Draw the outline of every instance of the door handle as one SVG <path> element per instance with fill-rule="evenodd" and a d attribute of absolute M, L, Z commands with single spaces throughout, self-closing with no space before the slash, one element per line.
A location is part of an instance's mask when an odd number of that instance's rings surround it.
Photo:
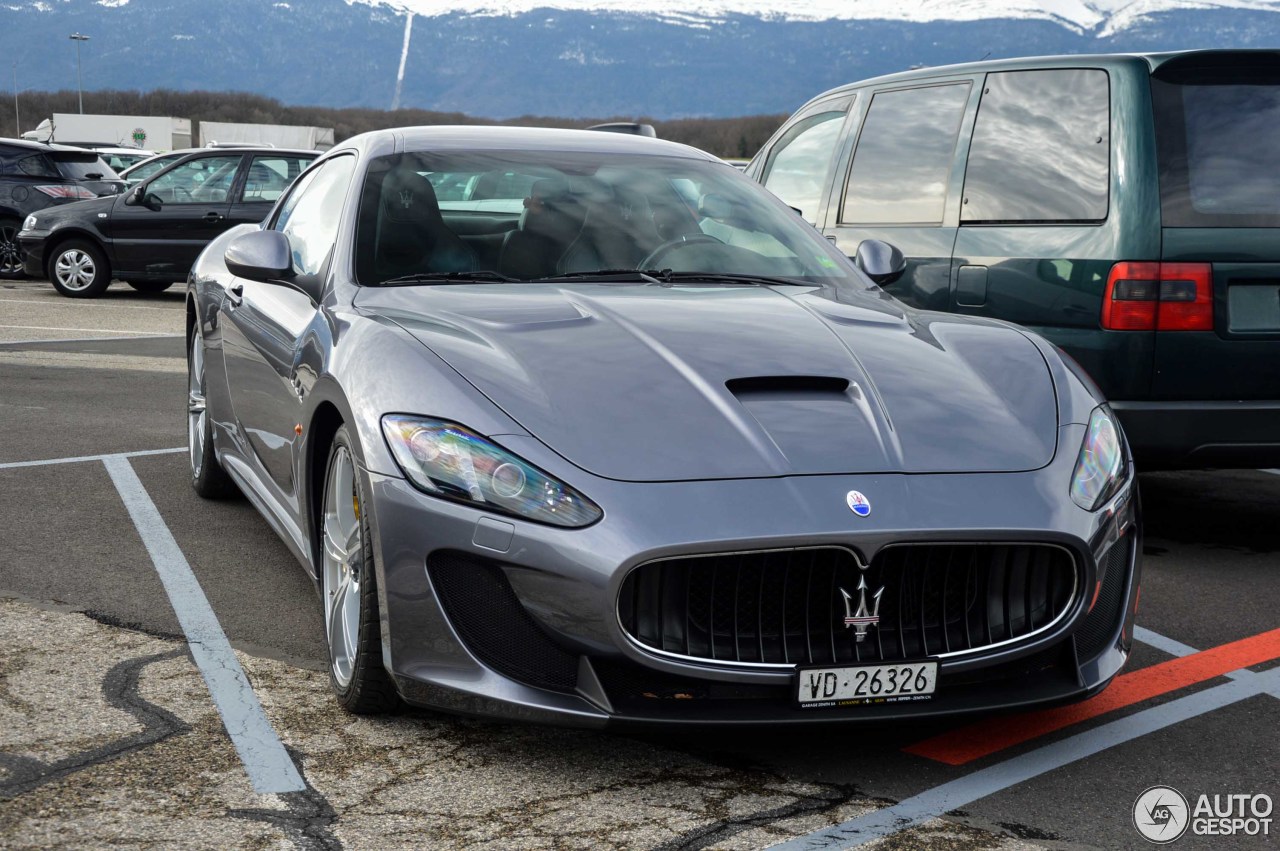
<path fill-rule="evenodd" d="M 238 284 L 227 289 L 227 300 L 232 308 L 238 306 L 243 302 L 243 285 Z"/>
<path fill-rule="evenodd" d="M 214 223 L 221 221 L 224 218 L 223 215 L 215 211 L 210 211 L 203 216 L 203 220 L 207 222 Z"/>

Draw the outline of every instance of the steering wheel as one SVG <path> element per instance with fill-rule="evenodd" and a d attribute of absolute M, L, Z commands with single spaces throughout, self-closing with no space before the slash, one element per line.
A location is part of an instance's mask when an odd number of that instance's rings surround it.
<path fill-rule="evenodd" d="M 174 201 L 178 203 L 189 203 L 194 201 L 191 191 L 185 187 L 176 185 L 171 188 Z"/>
<path fill-rule="evenodd" d="M 669 240 L 657 246 L 639 263 L 639 268 L 644 269 L 658 268 L 658 260 L 674 250 L 683 246 L 702 244 L 708 244 L 725 245 L 723 241 L 713 236 L 703 233 L 685 235 Z"/>

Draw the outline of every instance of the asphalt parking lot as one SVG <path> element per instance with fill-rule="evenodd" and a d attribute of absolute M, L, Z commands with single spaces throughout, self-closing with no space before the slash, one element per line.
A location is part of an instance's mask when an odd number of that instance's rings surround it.
<path fill-rule="evenodd" d="M 345 716 L 328 695 L 318 598 L 297 564 L 248 502 L 205 503 L 186 480 L 182 289 L 145 297 L 118 283 L 93 302 L 65 300 L 43 282 L 0 282 L 0 502 L 5 511 L 0 579 L 0 847 L 329 848 L 836 848 L 1134 848 L 1146 845 L 1134 825 L 1134 800 L 1151 786 L 1172 786 L 1195 808 L 1201 794 L 1225 807 L 1228 794 L 1280 799 L 1280 475 L 1272 470 L 1145 475 L 1141 482 L 1147 526 L 1145 571 L 1134 656 L 1124 674 L 1100 697 L 1072 708 L 943 724 L 773 732 L 622 735 L 489 723 L 418 711 L 378 720 Z M 231 647 L 247 691 L 296 784 L 266 789 L 251 776 L 258 753 L 214 701 L 193 659 L 213 643 L 175 615 L 165 565 L 185 563 Z M 1280 814 L 1254 813 L 1256 835 L 1182 835 L 1174 848 L 1274 848 Z"/>

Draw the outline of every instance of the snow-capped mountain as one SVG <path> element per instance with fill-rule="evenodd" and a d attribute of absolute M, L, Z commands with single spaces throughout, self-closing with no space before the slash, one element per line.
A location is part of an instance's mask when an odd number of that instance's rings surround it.
<path fill-rule="evenodd" d="M 1238 9 L 1264 11 L 1280 11 L 1278 0 L 346 0 L 350 3 L 384 7 L 429 18 L 452 14 L 517 15 L 541 9 L 642 14 L 668 19 L 695 21 L 733 15 L 746 15 L 768 19 L 798 21 L 849 20 L 872 20 L 923 23 L 942 21 L 986 21 L 1000 19 L 1044 20 L 1057 23 L 1079 32 L 1093 31 L 1102 37 L 1112 35 L 1161 13 L 1190 10 Z"/>
<path fill-rule="evenodd" d="M 399 105 L 485 116 L 725 116 L 788 112 L 815 94 L 839 84 L 919 65 L 940 65 L 989 57 L 1224 47 L 1280 47 L 1280 0 L 837 0 L 215 0 L 0 0 L 0 54 L 15 62 L 20 89 L 75 89 L 76 53 L 66 36 L 77 31 L 92 38 L 80 46 L 87 109 L 93 111 L 91 91 L 105 88 L 238 90 L 266 94 L 291 104 L 388 108 L 400 90 Z"/>

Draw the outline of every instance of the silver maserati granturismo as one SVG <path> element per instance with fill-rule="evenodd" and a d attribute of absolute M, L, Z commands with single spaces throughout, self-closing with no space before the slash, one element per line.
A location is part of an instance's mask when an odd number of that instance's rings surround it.
<path fill-rule="evenodd" d="M 334 693 L 351 712 L 391 711 L 403 702 L 465 713 L 590 726 L 619 722 L 716 724 L 883 720 L 1065 702 L 1099 692 L 1127 660 L 1140 577 L 1141 521 L 1137 487 L 1123 432 L 1081 369 L 1035 334 L 1005 323 L 909 309 L 881 289 L 903 271 L 902 255 L 884 242 L 866 241 L 851 260 L 775 197 L 720 160 L 691 148 L 641 136 L 524 128 L 436 127 L 371 132 L 338 145 L 305 171 L 260 225 L 242 225 L 212 241 L 191 270 L 187 298 L 190 464 L 194 489 L 210 499 L 242 492 L 274 528 L 318 586 Z"/>

